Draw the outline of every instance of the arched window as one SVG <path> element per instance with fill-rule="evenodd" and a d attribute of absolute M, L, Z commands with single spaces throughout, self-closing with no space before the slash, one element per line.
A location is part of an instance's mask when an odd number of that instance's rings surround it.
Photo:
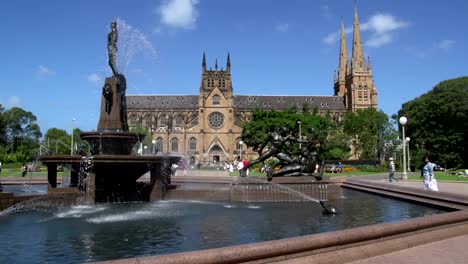
<path fill-rule="evenodd" d="M 171 146 L 171 151 L 174 152 L 178 152 L 178 139 L 176 138 L 172 138 L 170 142 Z"/>
<path fill-rule="evenodd" d="M 163 139 L 160 137 L 159 136 L 156 140 L 155 149 L 156 154 L 158 152 L 163 152 Z"/>
<path fill-rule="evenodd" d="M 134 126 L 138 125 L 138 117 L 135 113 L 134 115 L 131 115 L 129 119 L 130 126 Z"/>
<path fill-rule="evenodd" d="M 212 101 L 213 105 L 220 105 L 220 96 L 216 94 L 216 96 L 215 94 L 212 98 Z"/>
<path fill-rule="evenodd" d="M 163 127 L 168 125 L 168 122 L 169 120 L 167 115 L 162 115 L 160 118 L 160 126 Z"/>
<path fill-rule="evenodd" d="M 196 139 L 192 137 L 191 139 L 190 137 L 189 144 L 189 149 L 192 150 L 196 150 L 197 148 L 197 141 Z"/>
<path fill-rule="evenodd" d="M 175 119 L 175 126 L 179 127 L 182 126 L 183 122 L 183 119 L 181 115 L 177 115 Z"/>
<path fill-rule="evenodd" d="M 149 115 L 148 115 L 144 117 L 142 122 L 142 126 L 146 128 L 150 128 L 151 126 L 152 121 L 152 117 Z"/>

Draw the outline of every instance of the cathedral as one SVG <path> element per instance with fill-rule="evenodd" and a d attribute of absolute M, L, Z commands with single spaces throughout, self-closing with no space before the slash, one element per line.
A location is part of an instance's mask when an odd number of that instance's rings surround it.
<path fill-rule="evenodd" d="M 244 123 L 250 121 L 253 109 L 270 109 L 283 110 L 295 106 L 301 109 L 303 105 L 308 105 L 309 109 L 316 110 L 321 114 L 329 113 L 336 121 L 340 121 L 345 112 L 368 108 L 378 109 L 377 90 L 373 80 L 372 68 L 370 59 L 365 57 L 361 34 L 357 9 L 355 9 L 353 31 L 352 56 L 350 60 L 348 53 L 344 24 L 342 21 L 338 70 L 334 75 L 334 96 L 279 96 L 257 95 L 236 95 L 233 86 L 233 76 L 231 76 L 231 61 L 230 54 L 227 55 L 227 61 L 225 69 L 219 68 L 216 61 L 213 69 L 207 67 L 205 54 L 203 54 L 202 65 L 201 83 L 198 95 L 127 95 L 127 113 L 129 127 L 142 127 L 150 132 L 152 145 L 145 153 L 177 153 L 182 155 L 192 164 L 216 164 L 233 161 L 240 156 L 254 157 L 241 140 L 242 128 Z"/>

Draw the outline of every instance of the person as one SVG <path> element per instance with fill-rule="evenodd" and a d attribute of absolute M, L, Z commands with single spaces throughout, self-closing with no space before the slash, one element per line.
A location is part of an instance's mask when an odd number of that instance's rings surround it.
<path fill-rule="evenodd" d="M 25 177 L 27 173 L 27 167 L 24 163 L 21 168 L 22 176 L 23 177 Z"/>
<path fill-rule="evenodd" d="M 186 160 L 187 159 L 182 158 L 179 163 L 179 166 L 183 172 L 183 176 L 187 176 L 187 172 L 188 164 Z"/>
<path fill-rule="evenodd" d="M 400 181 L 395 177 L 395 164 L 392 157 L 390 157 L 389 160 L 390 161 L 389 166 L 389 182 L 392 182 L 392 180 Z"/>
<path fill-rule="evenodd" d="M 244 162 L 243 164 L 242 160 L 239 160 L 237 164 L 237 169 L 239 172 L 239 176 L 244 177 L 245 177 L 245 171 L 243 170 L 244 166 Z"/>
<path fill-rule="evenodd" d="M 246 167 L 245 174 L 247 176 L 249 176 L 249 169 L 248 164 L 249 166 L 249 160 L 246 158 L 244 158 L 243 162 L 242 160 L 243 166 L 245 169 Z"/>
<path fill-rule="evenodd" d="M 228 170 L 230 174 L 231 173 L 235 170 L 234 169 L 232 162 L 230 162 L 228 166 Z"/>
<path fill-rule="evenodd" d="M 425 163 L 426 163 L 423 168 L 423 173 L 422 177 L 423 177 L 424 188 L 425 190 L 438 191 L 438 187 L 437 182 L 435 178 L 434 171 L 434 164 L 430 162 L 429 158 L 427 156 L 425 159 Z"/>
<path fill-rule="evenodd" d="M 338 173 L 342 173 L 343 171 L 343 165 L 340 161 L 337 166 L 337 171 Z"/>
<path fill-rule="evenodd" d="M 2 163 L 0 161 L 0 174 L 1 176 L 2 167 Z"/>

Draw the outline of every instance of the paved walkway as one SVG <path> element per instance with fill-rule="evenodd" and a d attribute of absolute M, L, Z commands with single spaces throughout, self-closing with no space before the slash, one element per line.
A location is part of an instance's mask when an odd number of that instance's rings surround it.
<path fill-rule="evenodd" d="M 422 245 L 370 258 L 357 261 L 349 262 L 353 264 L 362 263 L 366 264 L 370 263 L 383 264 L 392 263 L 425 264 L 440 263 L 463 264 L 468 263 L 468 252 L 467 248 L 468 242 L 468 235 L 464 235 L 456 237 Z M 456 182 L 438 182 L 439 192 L 444 192 L 460 194 L 468 196 L 468 183 Z M 372 181 L 386 182 L 390 185 L 405 186 L 421 190 L 421 192 L 427 192 L 421 187 L 423 186 L 422 181 L 401 181 L 388 183 L 388 180 L 377 177 L 370 177 L 365 180 Z"/>

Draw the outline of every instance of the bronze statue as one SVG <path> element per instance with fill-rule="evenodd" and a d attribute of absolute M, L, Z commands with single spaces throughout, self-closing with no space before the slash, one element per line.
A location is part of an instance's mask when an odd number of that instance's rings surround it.
<path fill-rule="evenodd" d="M 272 157 L 276 157 L 279 161 L 266 169 L 268 181 L 271 181 L 273 177 L 292 176 L 312 176 L 319 180 L 323 179 L 320 172 L 321 166 L 316 150 L 321 144 L 317 142 L 312 142 L 292 136 L 290 131 L 285 127 L 281 127 L 276 129 L 270 133 L 266 143 L 254 143 L 254 150 L 259 153 L 259 157 L 255 160 L 249 163 L 243 170 L 246 170 L 256 164 L 263 162 Z M 299 155 L 293 155 L 290 151 L 290 145 L 294 142 L 305 144 Z M 273 170 L 278 166 L 281 166 L 278 171 Z M 264 148 L 268 149 L 264 152 L 263 152 Z"/>
<path fill-rule="evenodd" d="M 106 82 L 103 88 L 103 94 L 105 101 L 105 112 L 108 114 L 110 114 L 112 109 L 113 101 L 113 96 L 112 87 L 107 83 Z"/>
<path fill-rule="evenodd" d="M 117 55 L 117 44 L 118 38 L 117 23 L 118 22 L 115 21 L 111 22 L 111 30 L 108 35 L 108 41 L 107 45 L 108 51 L 108 55 L 109 59 L 108 60 L 109 66 L 110 66 L 114 76 L 118 77 L 118 72 L 116 59 Z"/>

